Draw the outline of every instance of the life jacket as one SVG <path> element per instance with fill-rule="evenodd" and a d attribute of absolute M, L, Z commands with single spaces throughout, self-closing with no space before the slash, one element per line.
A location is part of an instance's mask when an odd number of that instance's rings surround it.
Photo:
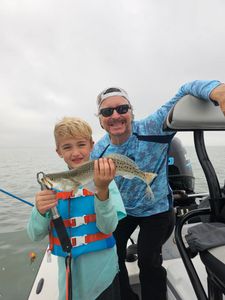
<path fill-rule="evenodd" d="M 74 258 L 86 253 L 112 248 L 115 244 L 115 240 L 112 234 L 105 234 L 100 232 L 96 225 L 96 216 L 94 208 L 94 194 L 84 189 L 82 190 L 78 190 L 78 193 L 73 197 L 71 192 L 61 192 L 57 193 L 58 203 L 57 208 L 67 230 L 72 245 L 71 256 Z M 68 256 L 68 253 L 64 252 L 62 248 L 55 229 L 52 221 L 50 224 L 49 243 L 49 250 L 51 250 L 51 253 L 55 255 L 64 257 Z"/>

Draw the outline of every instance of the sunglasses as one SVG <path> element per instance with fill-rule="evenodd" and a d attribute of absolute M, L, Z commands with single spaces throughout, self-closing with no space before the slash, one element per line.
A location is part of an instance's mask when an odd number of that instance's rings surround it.
<path fill-rule="evenodd" d="M 131 107 L 127 104 L 123 104 L 125 105 L 120 105 L 116 107 L 112 108 L 111 107 L 105 108 L 100 109 L 99 114 L 105 117 L 108 117 L 112 115 L 115 109 L 118 114 L 126 114 Z"/>

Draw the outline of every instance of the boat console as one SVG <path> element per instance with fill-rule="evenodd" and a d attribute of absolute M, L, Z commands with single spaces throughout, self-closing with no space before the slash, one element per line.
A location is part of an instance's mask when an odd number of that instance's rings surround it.
<path fill-rule="evenodd" d="M 206 179 L 209 190 L 209 208 L 200 208 L 190 211 L 179 219 L 176 225 L 175 232 L 175 238 L 177 246 L 186 269 L 195 292 L 197 299 L 206 300 L 206 299 L 215 300 L 221 300 L 225 294 L 225 188 L 220 187 L 216 173 L 212 164 L 207 154 L 204 138 L 204 131 L 225 131 L 225 118 L 219 107 L 212 102 L 196 98 L 188 94 L 180 100 L 170 111 L 165 121 L 164 126 L 164 130 L 185 131 L 192 131 L 194 140 L 195 149 Z M 192 259 L 198 252 L 207 272 L 208 296 L 203 287 L 197 271 L 192 263 Z M 203 217 L 203 221 L 197 225 L 191 226 L 186 238 L 188 243 L 184 243 L 181 232 L 184 225 L 188 223 L 190 219 L 207 215 L 206 221 Z"/>

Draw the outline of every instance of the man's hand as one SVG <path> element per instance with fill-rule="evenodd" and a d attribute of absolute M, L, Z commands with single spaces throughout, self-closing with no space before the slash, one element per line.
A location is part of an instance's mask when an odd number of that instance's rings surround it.
<path fill-rule="evenodd" d="M 109 195 L 109 191 L 108 187 L 110 183 L 113 179 L 115 177 L 116 169 L 114 162 L 110 159 L 104 158 L 100 158 L 99 160 L 95 160 L 94 165 L 94 181 L 97 191 L 96 196 L 97 194 L 98 199 L 103 201 L 108 199 Z"/>
<path fill-rule="evenodd" d="M 210 94 L 210 98 L 218 103 L 225 117 L 225 84 L 222 84 L 220 85 L 214 89 L 212 91 Z"/>

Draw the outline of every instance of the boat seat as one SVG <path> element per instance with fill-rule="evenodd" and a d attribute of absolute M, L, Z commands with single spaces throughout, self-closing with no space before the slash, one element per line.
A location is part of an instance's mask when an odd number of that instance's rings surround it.
<path fill-rule="evenodd" d="M 225 293 L 225 246 L 221 246 L 208 250 L 207 250 L 200 252 L 200 255 L 201 259 L 205 266 L 208 274 L 215 285 L 219 287 L 223 293 L 224 295 Z"/>
<path fill-rule="evenodd" d="M 211 222 L 207 223 L 200 223 L 188 228 L 187 233 L 185 237 L 192 253 L 199 253 L 200 257 L 206 268 L 208 274 L 212 281 L 219 285 L 220 290 L 225 294 L 225 224 L 220 222 Z"/>
<path fill-rule="evenodd" d="M 197 98 L 190 95 L 186 95 L 171 109 L 168 115 L 164 124 L 164 130 L 189 131 L 199 130 L 210 131 L 216 131 L 225 130 L 225 118 L 222 112 L 219 107 L 212 102 Z"/>

